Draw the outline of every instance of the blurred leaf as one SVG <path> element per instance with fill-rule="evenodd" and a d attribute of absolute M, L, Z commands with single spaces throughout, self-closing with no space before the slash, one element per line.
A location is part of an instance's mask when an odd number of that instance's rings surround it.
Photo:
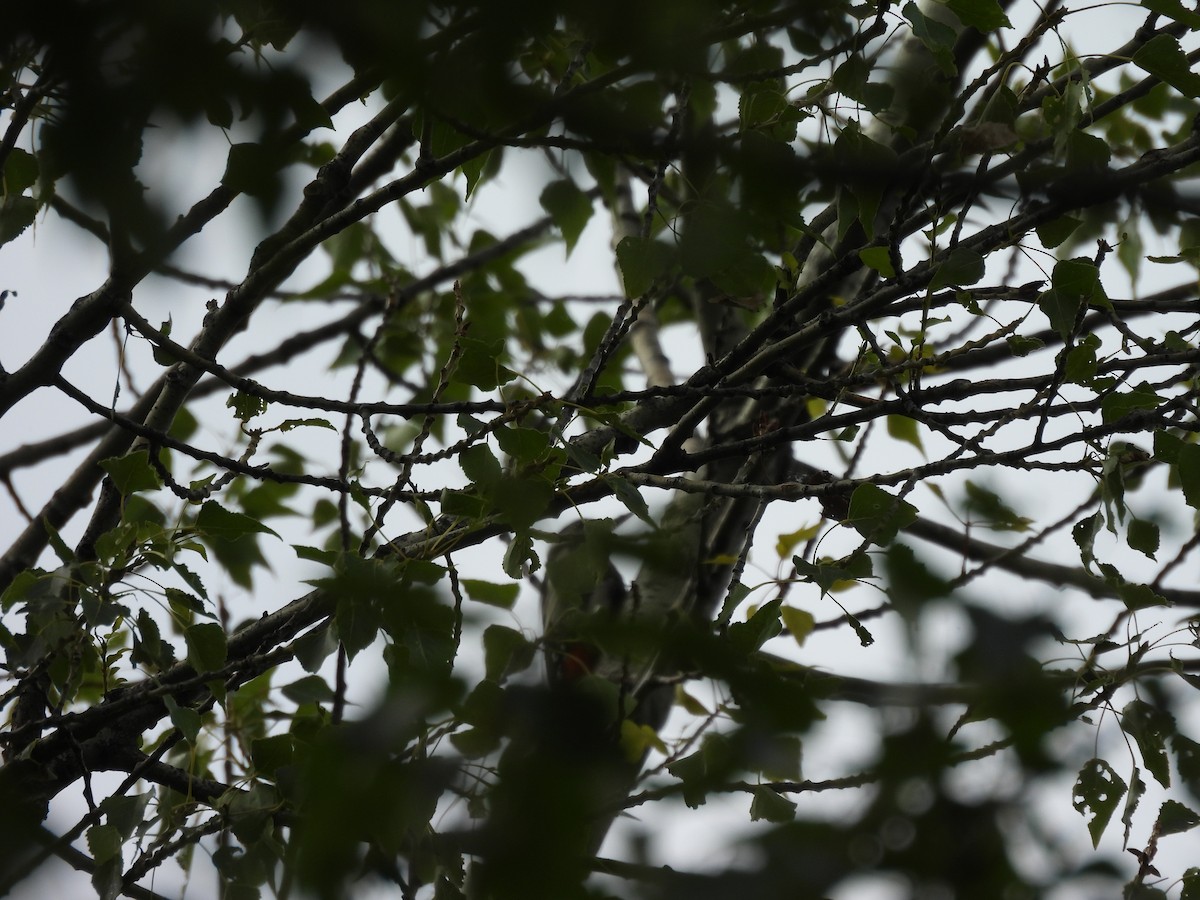
<path fill-rule="evenodd" d="M 914 419 L 901 415 L 888 415 L 887 420 L 887 429 L 889 436 L 901 441 L 909 443 L 916 447 L 924 457 L 925 453 L 919 430 L 919 423 Z"/>
<path fill-rule="evenodd" d="M 765 786 L 756 786 L 752 793 L 753 798 L 750 813 L 752 821 L 766 821 L 774 823 L 780 823 L 791 822 L 794 818 L 797 807 L 796 803 L 786 798 L 779 793 Z"/>
<path fill-rule="evenodd" d="M 503 680 L 507 675 L 522 671 L 532 664 L 534 656 L 534 647 L 519 631 L 500 625 L 491 625 L 484 631 L 483 640 L 485 663 L 485 670 L 488 678 L 498 682 Z"/>
<path fill-rule="evenodd" d="M 563 235 L 568 258 L 593 212 L 593 201 L 568 178 L 550 183 L 543 191 L 540 197 L 541 203 Z"/>
<path fill-rule="evenodd" d="M 810 612 L 783 605 L 780 611 L 781 618 L 784 626 L 799 646 L 803 646 L 806 639 L 813 631 L 815 624 L 815 619 Z"/>
<path fill-rule="evenodd" d="M 511 609 L 517 598 L 519 591 L 519 584 L 498 584 L 476 579 L 463 579 L 461 583 L 467 594 L 472 600 L 505 609 Z"/>
<path fill-rule="evenodd" d="M 657 240 L 628 236 L 621 240 L 616 249 L 617 262 L 620 270 L 626 298 L 634 299 L 639 298 L 649 291 L 654 282 L 667 274 L 671 258 L 670 248 Z"/>

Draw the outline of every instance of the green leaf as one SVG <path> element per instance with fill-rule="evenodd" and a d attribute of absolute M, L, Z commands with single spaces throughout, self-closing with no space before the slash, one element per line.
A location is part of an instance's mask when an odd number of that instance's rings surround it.
<path fill-rule="evenodd" d="M 163 486 L 159 473 L 149 464 L 149 452 L 143 449 L 134 451 L 120 457 L 112 457 L 101 461 L 100 466 L 108 475 L 119 492 L 124 497 L 140 491 L 150 491 L 159 489 Z"/>
<path fill-rule="evenodd" d="M 1134 518 L 1129 523 L 1127 534 L 1127 542 L 1131 549 L 1139 551 L 1152 560 L 1156 559 L 1155 555 L 1160 545 L 1160 531 L 1158 525 L 1147 520 Z"/>
<path fill-rule="evenodd" d="M 495 435 L 501 449 L 519 463 L 531 463 L 539 459 L 545 454 L 549 444 L 549 438 L 545 432 L 532 428 L 507 426 L 496 430 Z"/>
<path fill-rule="evenodd" d="M 39 165 L 36 156 L 18 147 L 11 147 L 5 160 L 2 174 L 3 196 L 8 197 L 22 194 L 25 190 L 34 186 L 39 174 Z"/>
<path fill-rule="evenodd" d="M 859 553 L 850 557 L 839 560 L 822 559 L 813 564 L 797 556 L 793 556 L 792 561 L 800 579 L 819 585 L 823 593 L 831 592 L 844 584 L 851 584 L 871 576 L 873 572 L 871 557 L 865 553 Z"/>
<path fill-rule="evenodd" d="M 1179 900 L 1200 900 L 1200 867 L 1193 867 L 1188 869 L 1183 873 L 1182 880 L 1183 885 Z"/>
<path fill-rule="evenodd" d="M 969 480 L 965 484 L 967 500 L 965 511 L 970 518 L 978 517 L 985 521 L 991 529 L 999 531 L 1009 531 L 1024 532 L 1032 523 L 1032 519 L 1020 515 L 1001 500 L 997 494 Z"/>
<path fill-rule="evenodd" d="M 810 612 L 783 605 L 780 611 L 781 618 L 784 626 L 798 645 L 802 647 L 806 639 L 812 632 L 815 626 L 815 618 Z"/>
<path fill-rule="evenodd" d="M 278 770 L 293 763 L 295 758 L 295 739 L 293 735 L 285 733 L 252 740 L 250 748 L 251 758 L 258 772 L 272 778 Z"/>
<path fill-rule="evenodd" d="M 1095 561 L 1094 550 L 1094 541 L 1102 525 L 1102 515 L 1098 512 L 1076 523 L 1072 530 L 1072 536 L 1080 551 L 1081 561 L 1085 569 L 1090 570 L 1091 563 Z"/>
<path fill-rule="evenodd" d="M 1194 509 L 1200 509 L 1200 444 L 1181 444 L 1178 449 L 1177 469 L 1181 487 L 1186 503 Z"/>
<path fill-rule="evenodd" d="M 569 257 L 579 237 L 593 213 L 593 201 L 568 178 L 550 183 L 540 195 L 540 203 L 563 234 L 567 257 Z"/>
<path fill-rule="evenodd" d="M 1099 337 L 1093 334 L 1088 334 L 1068 353 L 1065 368 L 1065 378 L 1068 383 L 1087 383 L 1096 375 L 1098 366 L 1097 351 L 1101 345 L 1101 341 Z"/>
<path fill-rule="evenodd" d="M 789 823 L 793 821 L 797 807 L 796 803 L 784 797 L 779 793 L 765 786 L 756 786 L 753 790 L 753 798 L 750 811 L 752 821 L 766 821 L 774 823 Z"/>
<path fill-rule="evenodd" d="M 1045 346 L 1044 342 L 1037 338 L 1032 338 L 1019 335 L 1011 335 L 1006 338 L 1006 342 L 1013 355 L 1017 357 L 1023 357 L 1040 349 Z"/>
<path fill-rule="evenodd" d="M 889 247 L 869 247 L 859 251 L 859 256 L 863 263 L 878 273 L 884 278 L 894 278 L 896 274 L 891 261 Z"/>
<path fill-rule="evenodd" d="M 1013 27 L 997 0 L 947 0 L 947 5 L 955 14 L 964 26 L 974 28 L 985 34 L 1000 28 L 1009 28 Z"/>
<path fill-rule="evenodd" d="M 345 593 L 337 603 L 335 614 L 337 633 L 349 660 L 372 644 L 378 635 L 382 622 L 382 617 L 378 605 L 369 597 L 358 597 Z"/>
<path fill-rule="evenodd" d="M 489 605 L 505 609 L 511 609 L 516 601 L 519 591 L 519 584 L 497 584 L 486 581 L 474 579 L 463 579 L 461 583 L 470 599 Z"/>
<path fill-rule="evenodd" d="M 1163 15 L 1188 26 L 1189 29 L 1194 31 L 1200 28 L 1200 15 L 1195 12 L 1184 7 L 1181 0 L 1141 0 L 1141 5 L 1148 10 Z"/>
<path fill-rule="evenodd" d="M 1133 61 L 1136 65 L 1165 82 L 1186 96 L 1192 98 L 1200 97 L 1200 75 L 1192 71 L 1190 64 L 1176 37 L 1166 34 L 1158 34 L 1143 45 L 1134 53 Z"/>
<path fill-rule="evenodd" d="M 514 379 L 518 374 L 499 362 L 504 354 L 504 340 L 487 341 L 466 337 L 459 340 L 462 352 L 457 365 L 451 374 L 451 381 L 458 383 L 471 385 L 485 391 L 489 391 Z"/>
<path fill-rule="evenodd" d="M 1066 241 L 1083 223 L 1081 219 L 1068 215 L 1065 215 L 1037 227 L 1036 231 L 1041 242 L 1046 249 L 1054 249 Z"/>
<path fill-rule="evenodd" d="M 86 838 L 89 850 L 96 864 L 101 864 L 117 857 L 120 853 L 122 845 L 121 836 L 115 826 L 108 824 L 95 825 L 88 829 Z"/>
<path fill-rule="evenodd" d="M 502 625 L 491 625 L 484 632 L 483 639 L 486 677 L 499 683 L 506 675 L 522 671 L 532 664 L 534 656 L 534 645 L 520 632 Z"/>
<path fill-rule="evenodd" d="M 1120 722 L 1122 729 L 1134 739 L 1138 745 L 1145 767 L 1162 787 L 1170 787 L 1170 770 L 1165 744 L 1166 739 L 1175 734 L 1174 716 L 1164 710 L 1141 700 L 1133 700 L 1128 703 L 1121 712 Z"/>
<path fill-rule="evenodd" d="M 1200 824 L 1200 815 L 1177 801 L 1167 800 L 1161 806 L 1155 828 L 1156 833 L 1162 836 L 1186 832 Z"/>
<path fill-rule="evenodd" d="M 649 508 L 637 487 L 625 479 L 618 476 L 614 476 L 607 479 L 607 483 L 612 487 L 614 496 L 632 513 L 638 518 L 652 526 L 657 525 L 650 513 Z"/>
<path fill-rule="evenodd" d="M 1127 788 L 1125 783 L 1104 759 L 1095 758 L 1090 760 L 1081 768 L 1073 791 L 1073 806 L 1082 815 L 1089 818 L 1087 824 L 1094 848 L 1098 846 L 1099 841 Z"/>
<path fill-rule="evenodd" d="M 286 698 L 299 706 L 322 703 L 332 701 L 335 695 L 334 690 L 325 679 L 313 673 L 285 686 L 280 689 Z M 325 633 L 329 633 L 328 629 L 324 629 Z"/>
<path fill-rule="evenodd" d="M 656 240 L 632 236 L 627 236 L 621 240 L 616 249 L 616 255 L 626 296 L 631 299 L 639 298 L 650 290 L 655 281 L 665 276 L 669 268 L 672 254 L 668 246 Z"/>
<path fill-rule="evenodd" d="M 199 712 L 189 707 L 179 705 L 171 695 L 164 695 L 162 699 L 172 725 L 179 730 L 184 739 L 190 744 L 195 745 L 198 734 L 202 724 L 202 718 Z"/>
<path fill-rule="evenodd" d="M 199 673 L 217 672 L 225 665 L 227 653 L 227 640 L 224 628 L 218 623 L 198 623 L 187 628 L 184 635 L 188 653 L 188 663 Z"/>
<path fill-rule="evenodd" d="M 232 394 L 227 398 L 226 407 L 233 409 L 235 418 L 240 421 L 247 422 L 265 412 L 269 405 L 268 401 L 258 396 L 239 391 Z"/>
<path fill-rule="evenodd" d="M 40 206 L 33 198 L 25 196 L 9 196 L 0 207 L 0 246 L 14 240 L 33 224 L 36 219 Z"/>
<path fill-rule="evenodd" d="M 905 500 L 893 496 L 876 485 L 864 482 L 856 488 L 851 496 L 848 523 L 865 538 L 882 547 L 892 542 L 899 531 L 917 520 L 917 509 Z"/>
<path fill-rule="evenodd" d="M 978 252 L 967 248 L 958 247 L 951 251 L 945 260 L 938 265 L 930 284 L 930 291 L 937 291 L 952 286 L 967 286 L 975 284 L 983 277 L 985 270 L 985 261 Z"/>
<path fill-rule="evenodd" d="M 483 444 L 477 444 L 468 448 L 460 454 L 459 461 L 465 475 L 474 483 L 486 491 L 494 487 L 503 478 L 503 470 L 501 465 L 487 445 Z"/>
<path fill-rule="evenodd" d="M 912 24 L 913 33 L 930 51 L 939 68 L 946 75 L 956 75 L 953 50 L 957 37 L 955 30 L 947 25 L 923 14 L 915 3 L 910 0 L 903 8 L 903 14 Z"/>
<path fill-rule="evenodd" d="M 782 627 L 780 620 L 782 599 L 775 599 L 762 606 L 744 623 L 733 623 L 728 630 L 728 636 L 734 647 L 741 652 L 747 654 L 759 649 L 766 641 L 780 634 Z"/>
<path fill-rule="evenodd" d="M 895 414 L 887 416 L 887 430 L 889 435 L 898 440 L 909 443 L 918 449 L 924 457 L 925 453 L 919 430 L 919 424 L 916 420 L 902 415 Z"/>
<path fill-rule="evenodd" d="M 1119 393 L 1111 393 L 1105 396 L 1101 402 L 1102 421 L 1107 425 L 1118 421 L 1127 415 L 1138 410 L 1147 410 L 1156 409 L 1164 400 L 1147 385 L 1140 385 L 1128 391 Z"/>
<path fill-rule="evenodd" d="M 232 543 L 254 534 L 265 533 L 278 537 L 277 533 L 252 517 L 225 509 L 215 502 L 210 500 L 204 503 L 196 520 L 196 530 L 206 537 Z"/>

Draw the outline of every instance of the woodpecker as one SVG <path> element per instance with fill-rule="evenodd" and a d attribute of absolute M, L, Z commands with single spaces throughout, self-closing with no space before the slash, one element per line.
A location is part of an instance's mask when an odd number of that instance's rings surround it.
<path fill-rule="evenodd" d="M 548 681 L 554 688 L 570 688 L 589 676 L 603 678 L 619 686 L 625 704 L 623 717 L 656 730 L 662 727 L 673 703 L 674 687 L 656 676 L 657 650 L 646 652 L 642 641 L 623 641 L 619 643 L 641 645 L 639 650 L 617 654 L 601 646 L 605 637 L 621 634 L 618 626 L 636 624 L 640 613 L 648 630 L 662 627 L 661 617 L 639 607 L 637 589 L 631 589 L 610 559 L 614 549 L 613 529 L 619 521 L 605 519 L 574 522 L 561 532 L 547 556 L 542 598 L 544 650 Z"/>
<path fill-rule="evenodd" d="M 588 675 L 611 677 L 610 665 L 602 665 L 602 652 L 588 635 L 596 626 L 617 621 L 628 609 L 630 597 L 625 581 L 609 557 L 613 522 L 609 520 L 578 520 L 561 532 L 548 554 L 542 597 L 542 612 L 546 667 L 550 683 L 556 685 L 571 684 Z"/>

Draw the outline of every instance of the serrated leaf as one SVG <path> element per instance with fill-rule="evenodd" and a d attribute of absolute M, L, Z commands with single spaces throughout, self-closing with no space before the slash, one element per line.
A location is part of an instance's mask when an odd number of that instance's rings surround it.
<path fill-rule="evenodd" d="M 1073 793 L 1073 807 L 1088 820 L 1087 825 L 1095 849 L 1101 837 L 1126 790 L 1126 784 L 1104 759 L 1095 758 L 1086 762 L 1079 772 Z"/>
<path fill-rule="evenodd" d="M 1127 534 L 1127 542 L 1131 549 L 1137 550 L 1154 561 L 1160 545 L 1160 531 L 1157 524 L 1143 519 L 1132 519 L 1129 524 Z"/>
<path fill-rule="evenodd" d="M 219 539 L 228 542 L 235 542 L 252 534 L 264 533 L 279 537 L 276 532 L 256 519 L 246 515 L 226 509 L 214 501 L 209 500 L 204 503 L 196 520 L 196 529 L 206 537 Z"/>
<path fill-rule="evenodd" d="M 1167 800 L 1161 805 L 1155 829 L 1158 834 L 1162 836 L 1186 832 L 1200 824 L 1200 815 L 1184 805 L 1174 800 Z"/>
<path fill-rule="evenodd" d="M 1192 71 L 1191 66 L 1177 38 L 1168 34 L 1158 34 L 1140 47 L 1133 56 L 1134 64 L 1170 85 L 1186 96 L 1192 98 L 1200 97 L 1200 75 Z"/>
<path fill-rule="evenodd" d="M 1134 739 L 1138 745 L 1145 767 L 1162 787 L 1170 787 L 1170 771 L 1165 740 L 1175 734 L 1174 717 L 1169 713 L 1142 700 L 1132 700 L 1121 711 L 1120 723 L 1123 730 Z"/>
<path fill-rule="evenodd" d="M 238 391 L 231 395 L 226 402 L 226 407 L 233 409 L 235 418 L 240 421 L 247 422 L 265 412 L 269 405 L 267 401 L 260 397 Z"/>

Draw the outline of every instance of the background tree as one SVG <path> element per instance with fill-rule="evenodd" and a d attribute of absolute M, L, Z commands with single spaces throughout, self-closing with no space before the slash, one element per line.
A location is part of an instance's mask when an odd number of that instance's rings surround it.
<path fill-rule="evenodd" d="M 100 896 L 155 897 L 180 874 L 215 873 L 220 897 L 380 892 L 405 896 L 965 896 L 1200 896 L 1200 872 L 1181 848 L 1198 817 L 1196 511 L 1200 504 L 1197 398 L 1195 39 L 1200 13 L 1176 0 L 1084 7 L 956 0 L 924 6 L 842 2 L 227 3 L 204 4 L 41 3 L 5 11 L 1 224 L 7 276 L 36 253 L 39 280 L 5 284 L 2 472 L 13 526 L 0 566 L 5 664 L 0 882 L 11 891 L 55 856 L 89 875 Z M 106 261 L 89 291 L 66 308 L 46 285 L 87 274 L 101 247 Z M 69 262 L 43 249 L 68 229 L 88 242 Z"/>

